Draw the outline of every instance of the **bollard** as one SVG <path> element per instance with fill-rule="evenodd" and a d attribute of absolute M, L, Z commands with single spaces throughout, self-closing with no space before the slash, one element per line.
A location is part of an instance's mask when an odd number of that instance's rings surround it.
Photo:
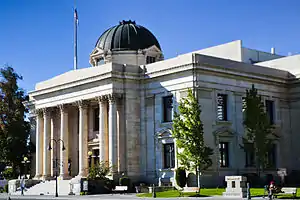
<path fill-rule="evenodd" d="M 152 193 L 152 197 L 155 198 L 156 198 L 155 185 L 156 184 L 153 184 Z"/>
<path fill-rule="evenodd" d="M 250 188 L 250 184 L 248 182 L 247 185 L 247 199 L 250 200 L 251 198 Z"/>

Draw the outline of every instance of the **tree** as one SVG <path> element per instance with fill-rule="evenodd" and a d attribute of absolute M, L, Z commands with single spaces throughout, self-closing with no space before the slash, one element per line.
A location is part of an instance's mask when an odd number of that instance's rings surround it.
<path fill-rule="evenodd" d="M 203 125 L 200 118 L 201 108 L 197 99 L 194 95 L 191 89 L 188 89 L 188 97 L 180 99 L 179 108 L 179 113 L 175 112 L 174 116 L 173 125 L 172 135 L 176 140 L 176 144 L 180 151 L 178 151 L 178 157 L 180 164 L 190 170 L 196 170 L 198 186 L 200 189 L 200 181 L 198 176 L 201 171 L 205 170 L 212 165 L 212 161 L 210 157 L 213 154 L 213 150 L 205 145 L 203 134 Z"/>
<path fill-rule="evenodd" d="M 246 129 L 247 134 L 246 135 L 246 143 L 251 144 L 252 148 L 247 147 L 247 145 L 243 145 L 246 151 L 253 151 L 256 159 L 256 166 L 258 173 L 266 167 L 267 161 L 267 155 L 270 149 L 273 142 L 273 137 L 272 139 L 273 131 L 273 127 L 271 124 L 267 114 L 265 110 L 264 104 L 260 95 L 258 95 L 257 89 L 252 84 L 252 88 L 246 91 L 246 95 L 245 102 L 243 107 L 245 114 L 244 122 L 243 123 Z"/>
<path fill-rule="evenodd" d="M 0 150 L 1 148 L 0 160 L 5 162 L 7 165 L 11 165 L 13 169 L 14 176 L 16 176 L 22 165 L 21 163 L 24 156 L 28 156 L 29 149 L 29 145 L 30 125 L 28 121 L 25 121 L 25 116 L 28 111 L 23 104 L 24 101 L 28 100 L 28 97 L 24 93 L 24 92 L 18 85 L 18 80 L 22 80 L 22 77 L 15 72 L 13 68 L 9 66 L 4 66 L 6 67 L 0 69 L 0 135 Z"/>

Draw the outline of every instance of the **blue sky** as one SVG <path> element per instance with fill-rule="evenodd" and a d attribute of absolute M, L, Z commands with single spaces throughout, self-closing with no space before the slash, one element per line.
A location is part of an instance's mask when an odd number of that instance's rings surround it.
<path fill-rule="evenodd" d="M 148 28 L 157 38 L 163 50 L 166 59 L 180 54 L 220 44 L 239 39 L 243 40 L 244 46 L 270 52 L 271 47 L 275 47 L 278 54 L 286 55 L 290 52 L 294 54 L 300 53 L 300 0 L 253 0 L 249 1 L 233 0 L 158 0 L 145 1 L 137 0 L 130 0 L 126 1 L 120 0 L 107 1 L 101 0 L 77 0 L 77 6 L 79 18 L 78 43 L 78 62 L 79 68 L 89 67 L 89 55 L 102 32 L 124 20 L 130 19 Z M 36 83 L 50 78 L 73 69 L 73 16 L 74 0 L 0 0 L 0 66 L 8 64 L 14 67 L 17 72 L 23 76 L 23 81 L 19 84 L 27 91 L 33 90 Z"/>

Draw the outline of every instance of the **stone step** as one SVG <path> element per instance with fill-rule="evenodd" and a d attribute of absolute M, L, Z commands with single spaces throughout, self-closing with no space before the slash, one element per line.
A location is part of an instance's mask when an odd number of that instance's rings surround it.
<path fill-rule="evenodd" d="M 48 181 L 42 182 L 32 187 L 25 190 L 24 194 L 27 195 L 42 195 L 40 194 L 47 195 L 55 195 L 56 184 L 55 180 L 50 180 L 52 181 Z M 58 194 L 61 195 L 68 195 L 70 191 L 70 189 L 69 180 L 58 180 Z M 18 191 L 12 194 L 10 195 L 20 195 L 22 191 Z"/>

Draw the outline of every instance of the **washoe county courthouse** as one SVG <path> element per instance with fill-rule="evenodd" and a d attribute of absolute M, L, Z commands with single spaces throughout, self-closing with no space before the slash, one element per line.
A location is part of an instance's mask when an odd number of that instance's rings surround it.
<path fill-rule="evenodd" d="M 30 119 L 33 127 L 32 140 L 37 149 L 33 156 L 32 173 L 36 179 L 51 179 L 55 174 L 55 155 L 59 156 L 59 175 L 61 179 L 71 179 L 88 176 L 88 167 L 100 161 L 108 161 L 114 168 L 111 177 L 116 178 L 124 174 L 136 182 L 155 183 L 159 185 L 175 185 L 175 170 L 179 165 L 176 145 L 171 135 L 173 114 L 178 108 L 180 98 L 186 97 L 188 88 L 195 88 L 202 111 L 201 118 L 204 125 L 204 137 L 206 144 L 214 150 L 212 166 L 202 173 L 201 184 L 208 187 L 222 184 L 226 175 L 239 175 L 256 173 L 254 154 L 241 148 L 245 134 L 243 123 L 243 104 L 246 91 L 254 84 L 262 98 L 271 122 L 275 128 L 276 139 L 268 157 L 269 166 L 264 173 L 275 178 L 279 170 L 285 169 L 288 175 L 300 171 L 300 122 L 300 86 L 298 76 L 300 72 L 300 55 L 283 56 L 277 55 L 274 48 L 270 48 L 270 52 L 264 52 L 244 47 L 241 40 L 234 41 L 174 57 L 169 59 L 164 59 L 162 48 L 154 35 L 146 28 L 131 21 L 124 21 L 106 30 L 98 39 L 89 57 L 90 67 L 70 71 L 36 84 L 34 91 L 29 92 L 29 100 L 26 104 L 30 110 Z M 48 150 L 48 144 L 55 146 L 52 139 L 63 139 L 65 151 L 60 148 Z M 191 174 L 190 185 L 196 182 Z M 62 146 L 62 141 L 56 144 Z"/>

